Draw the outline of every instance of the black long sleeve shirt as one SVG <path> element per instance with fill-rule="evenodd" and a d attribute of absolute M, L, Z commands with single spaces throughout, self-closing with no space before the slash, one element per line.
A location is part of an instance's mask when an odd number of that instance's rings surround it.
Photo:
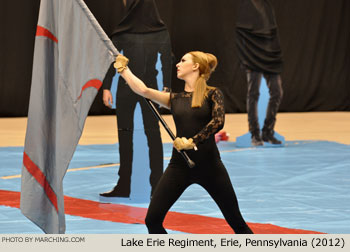
<path fill-rule="evenodd" d="M 224 100 L 222 92 L 217 88 L 209 91 L 201 107 L 192 108 L 192 92 L 171 93 L 170 102 L 171 100 L 171 112 L 173 116 L 176 128 L 177 137 L 181 137 L 192 138 L 198 149 L 197 151 L 191 150 L 186 151 L 190 158 L 197 164 L 203 164 L 208 165 L 220 162 L 220 155 L 215 140 L 215 135 L 224 125 L 225 117 Z M 173 150 L 171 162 L 174 163 L 186 165 L 181 155 L 174 149 Z"/>

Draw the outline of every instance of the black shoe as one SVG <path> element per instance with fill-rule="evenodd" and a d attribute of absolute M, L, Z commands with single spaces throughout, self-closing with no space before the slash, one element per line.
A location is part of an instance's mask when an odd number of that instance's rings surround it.
<path fill-rule="evenodd" d="M 120 197 L 129 198 L 130 194 L 130 191 L 126 191 L 119 188 L 121 187 L 115 186 L 114 189 L 108 192 L 101 193 L 98 195 L 105 197 Z"/>
<path fill-rule="evenodd" d="M 260 134 L 253 134 L 251 138 L 251 142 L 252 146 L 262 146 L 263 144 L 263 142 L 260 136 Z"/>
<path fill-rule="evenodd" d="M 266 142 L 273 144 L 282 144 L 282 142 L 275 138 L 273 135 L 269 134 L 264 134 L 263 132 L 262 139 L 265 143 Z"/>

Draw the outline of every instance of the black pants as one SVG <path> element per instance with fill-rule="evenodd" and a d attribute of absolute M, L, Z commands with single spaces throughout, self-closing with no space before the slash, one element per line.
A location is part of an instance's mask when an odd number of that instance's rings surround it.
<path fill-rule="evenodd" d="M 264 73 L 248 70 L 247 71 L 248 92 L 247 95 L 247 110 L 248 114 L 249 130 L 252 134 L 259 134 L 260 130 L 258 119 L 258 108 L 257 106 L 260 93 L 259 92 L 262 76 L 266 79 L 267 85 L 269 89 L 270 98 L 269 101 L 263 128 L 263 134 L 269 134 L 273 136 L 276 119 L 276 115 L 278 111 L 283 95 L 281 75 L 277 74 L 262 74 Z"/>
<path fill-rule="evenodd" d="M 118 185 L 126 190 L 130 189 L 130 181 L 132 170 L 133 146 L 133 132 L 134 124 L 133 120 L 135 107 L 139 101 L 142 113 L 145 134 L 147 138 L 151 173 L 150 176 L 150 183 L 153 191 L 163 173 L 163 147 L 160 132 L 158 121 L 155 117 L 143 98 L 134 94 L 131 90 L 124 90 L 123 92 L 119 90 L 117 97 L 116 104 L 117 109 L 116 109 L 118 129 L 119 149 L 120 159 L 119 178 Z M 128 99 L 118 99 L 118 95 L 125 92 L 132 92 L 125 97 Z M 123 87 L 129 89 L 128 85 Z M 139 154 L 143 156 L 143 153 Z"/>
<path fill-rule="evenodd" d="M 141 106 L 144 128 L 148 143 L 151 174 L 150 175 L 150 182 L 153 191 L 163 173 L 163 148 L 158 121 L 153 114 L 144 99 L 133 92 L 126 83 L 124 79 L 120 77 L 118 83 L 116 98 L 116 110 L 118 131 L 120 162 L 118 186 L 118 189 L 125 192 L 130 192 L 131 175 L 132 171 L 133 147 L 134 111 L 138 102 Z M 167 31 L 144 34 L 131 34 L 125 33 L 111 37 L 114 44 L 130 61 L 129 66 L 135 75 L 139 77 L 148 87 L 158 89 L 156 64 L 158 59 L 158 52 L 161 56 L 163 75 L 163 80 L 169 84 L 171 76 L 171 50 L 169 36 Z M 111 83 L 112 79 L 115 74 L 115 70 L 112 64 L 109 70 L 104 81 L 106 83 Z"/>
<path fill-rule="evenodd" d="M 228 223 L 235 232 L 236 233 L 253 233 L 251 231 L 245 222 L 240 212 L 236 196 L 229 177 L 224 165 L 220 162 L 214 167 L 208 167 L 201 169 L 184 167 L 173 164 L 169 165 L 158 184 L 151 200 L 145 221 L 150 234 L 162 234 L 167 233 L 163 226 L 163 222 L 166 215 L 170 208 L 181 195 L 187 187 L 194 183 L 201 185 L 210 195 L 218 205 Z"/>

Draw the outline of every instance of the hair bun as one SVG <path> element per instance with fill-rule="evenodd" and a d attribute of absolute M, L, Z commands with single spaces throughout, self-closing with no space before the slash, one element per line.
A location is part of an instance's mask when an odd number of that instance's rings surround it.
<path fill-rule="evenodd" d="M 188 53 L 192 55 L 193 61 L 194 63 L 198 63 L 199 65 L 199 69 L 200 77 L 208 81 L 212 72 L 214 71 L 217 65 L 217 57 L 210 53 L 206 53 L 199 51 L 193 51 Z"/>
<path fill-rule="evenodd" d="M 216 68 L 217 64 L 217 60 L 216 56 L 210 53 L 206 53 L 208 61 L 209 69 L 210 67 L 210 72 L 213 72 Z"/>

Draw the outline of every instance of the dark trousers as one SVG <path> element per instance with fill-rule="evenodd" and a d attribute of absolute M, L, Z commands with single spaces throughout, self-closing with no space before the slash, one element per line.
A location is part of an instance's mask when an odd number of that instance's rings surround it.
<path fill-rule="evenodd" d="M 280 74 L 262 74 L 264 73 L 248 70 L 247 71 L 248 92 L 247 95 L 247 110 L 248 114 L 249 130 L 253 136 L 260 133 L 260 128 L 258 120 L 258 101 L 260 93 L 259 93 L 262 76 L 266 79 L 267 85 L 269 89 L 270 98 L 269 101 L 263 128 L 262 130 L 263 134 L 273 135 L 276 119 L 276 115 L 278 111 L 283 95 L 282 82 Z"/>
<path fill-rule="evenodd" d="M 214 167 L 206 167 L 198 169 L 196 168 L 191 169 L 186 166 L 184 167 L 174 164 L 170 164 L 163 175 L 157 186 L 150 203 L 145 221 L 150 234 L 162 234 L 167 233 L 163 226 L 163 222 L 166 215 L 170 208 L 181 195 L 187 187 L 194 183 L 201 185 L 210 195 L 214 200 L 222 212 L 223 215 L 227 222 L 236 233 L 251 233 L 251 231 L 245 222 L 240 212 L 236 196 L 228 174 L 224 166 L 221 161 Z M 196 225 L 196 223 L 192 223 L 192 225 Z"/>
<path fill-rule="evenodd" d="M 149 107 L 142 97 L 135 94 L 126 83 L 124 79 L 120 77 L 118 83 L 116 98 L 116 110 L 118 131 L 120 162 L 118 186 L 121 191 L 130 192 L 130 188 L 132 168 L 133 150 L 134 111 L 137 103 L 140 103 L 142 113 L 144 128 L 148 143 L 151 174 L 150 175 L 150 182 L 153 191 L 163 173 L 163 149 L 158 121 Z M 148 87 L 158 89 L 156 64 L 158 59 L 158 53 L 161 53 L 162 65 L 163 70 L 171 67 L 171 55 L 169 35 L 167 31 L 145 34 L 122 34 L 112 37 L 113 44 L 130 60 L 129 65 L 135 75 L 139 77 Z M 104 81 L 106 83 L 111 83 L 116 70 L 111 66 Z M 163 79 L 169 79 L 170 75 L 163 72 Z"/>
<path fill-rule="evenodd" d="M 133 148 L 133 136 L 134 122 L 133 122 L 135 107 L 139 101 L 142 113 L 145 134 L 147 138 L 148 147 L 151 173 L 150 176 L 150 183 L 153 191 L 163 173 L 163 147 L 160 132 L 158 121 L 155 117 L 143 98 L 134 94 L 127 85 L 123 83 L 121 87 L 118 87 L 116 105 L 117 109 L 116 110 L 118 130 L 119 148 L 120 159 L 119 178 L 118 185 L 126 190 L 130 190 L 130 181 L 132 170 Z M 137 174 L 137 166 L 133 169 Z M 126 95 L 124 99 L 118 96 Z M 144 155 L 142 152 L 140 155 Z"/>

